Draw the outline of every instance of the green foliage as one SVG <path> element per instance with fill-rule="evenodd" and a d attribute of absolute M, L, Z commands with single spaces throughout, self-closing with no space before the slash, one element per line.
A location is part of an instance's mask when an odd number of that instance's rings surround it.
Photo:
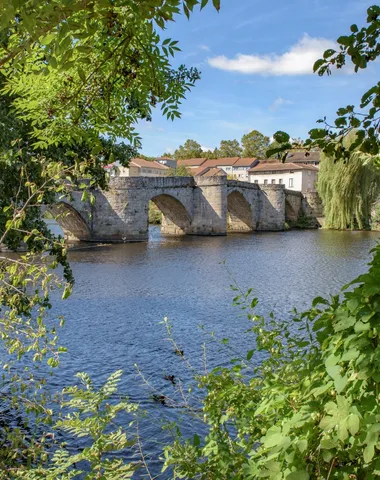
<path fill-rule="evenodd" d="M 330 158 L 348 160 L 352 152 L 358 150 L 366 154 L 379 155 L 378 128 L 380 105 L 380 81 L 362 95 L 360 104 L 358 109 L 353 105 L 348 105 L 337 110 L 337 117 L 333 123 L 328 123 L 326 117 L 318 120 L 324 127 L 313 129 L 309 132 L 310 137 L 306 140 L 305 145 L 310 148 L 315 147 L 321 148 Z M 320 75 L 331 74 L 333 67 L 349 69 L 353 63 L 355 73 L 368 67 L 369 62 L 376 61 L 380 54 L 379 44 L 380 26 L 380 8 L 377 4 L 367 9 L 367 26 L 360 28 L 355 24 L 351 26 L 349 35 L 340 36 L 337 40 L 339 50 L 330 49 L 325 51 L 322 59 L 317 60 L 314 65 L 314 71 Z M 356 142 L 345 145 L 344 138 L 352 131 L 356 131 Z M 286 151 L 291 147 L 286 141 L 280 141 L 283 145 L 278 152 L 284 152 L 283 160 L 286 156 Z"/>
<path fill-rule="evenodd" d="M 380 205 L 377 203 L 376 202 L 372 209 L 371 214 L 371 229 L 373 230 L 377 230 L 377 232 L 380 228 Z"/>
<path fill-rule="evenodd" d="M 223 140 L 220 142 L 220 146 L 218 150 L 217 151 L 217 157 L 221 158 L 236 157 L 240 157 L 242 153 L 242 148 L 239 143 L 236 139 L 232 140 Z"/>
<path fill-rule="evenodd" d="M 255 129 L 249 133 L 243 136 L 241 142 L 243 148 L 242 157 L 253 157 L 261 159 L 266 158 L 266 151 L 270 144 L 270 139 Z"/>
<path fill-rule="evenodd" d="M 162 213 L 154 203 L 155 202 L 150 201 L 149 204 L 149 211 L 148 218 L 149 224 L 156 225 L 160 225 L 162 222 Z"/>
<path fill-rule="evenodd" d="M 167 176 L 176 176 L 187 177 L 191 177 L 192 175 L 191 171 L 183 165 L 178 165 L 178 166 L 174 168 L 170 168 L 168 171 Z"/>
<path fill-rule="evenodd" d="M 58 366 L 60 356 L 66 349 L 59 345 L 57 330 L 64 320 L 52 316 L 50 298 L 53 290 L 61 290 L 62 299 L 68 298 L 74 283 L 63 240 L 51 234 L 42 220 L 45 207 L 59 220 L 64 213 L 57 213 L 53 207 L 58 200 L 69 199 L 73 189 L 83 191 L 82 200 L 90 206 L 95 198 L 91 191 L 95 187 L 107 188 L 107 176 L 104 165 L 118 161 L 125 166 L 141 144 L 134 126 L 141 119 L 150 120 L 152 109 L 158 104 L 164 116 L 170 119 L 180 117 L 178 106 L 199 77 L 199 71 L 180 65 L 176 70 L 171 67 L 171 59 L 180 48 L 175 40 L 160 37 L 167 24 L 182 10 L 188 17 L 196 6 L 205 7 L 209 0 L 176 0 L 164 1 L 147 0 L 51 1 L 42 3 L 37 0 L 15 1 L 0 1 L 0 246 L 13 250 L 24 248 L 29 252 L 24 255 L 0 255 L 0 312 L 1 338 L 10 358 L 8 363 L 3 365 L 1 409 L 8 412 L 12 421 L 0 427 L 0 472 L 8 472 L 17 467 L 26 467 L 22 478 L 72 478 L 73 473 L 64 473 L 73 463 L 67 452 L 60 451 L 54 459 L 55 465 L 45 464 L 49 452 L 47 438 L 41 427 L 50 425 L 55 414 L 43 389 L 46 379 L 42 374 L 36 375 L 39 362 L 46 361 L 50 367 Z M 104 434 L 98 429 L 99 436 L 93 449 L 82 451 L 77 461 L 86 460 L 100 478 L 127 478 L 133 470 L 117 461 L 95 458 L 105 440 Z M 99 411 L 83 410 L 85 397 L 78 406 L 77 427 L 85 429 L 85 415 L 92 419 L 91 428 L 107 424 L 108 418 Z M 117 448 L 123 448 L 125 437 L 117 432 L 105 442 L 108 450 L 111 443 Z M 117 136 L 129 139 L 131 145 L 115 144 Z M 26 471 L 41 464 L 46 470 Z M 213 6 L 219 10 L 219 1 L 213 0 Z M 60 428 L 65 429 L 68 424 L 63 420 Z"/>
<path fill-rule="evenodd" d="M 377 200 L 380 187 L 380 171 L 375 164 L 375 160 L 373 156 L 357 151 L 352 153 L 347 161 L 335 161 L 322 152 L 317 188 L 324 206 L 325 222 L 325 227 L 338 229 L 355 228 L 369 228 L 372 204 Z M 345 146 L 355 133 L 351 133 L 344 141 Z"/>
<path fill-rule="evenodd" d="M 46 147 L 50 145 L 80 143 L 84 140 L 92 144 L 99 135 L 127 138 L 135 147 L 141 144 L 133 127 L 139 119 L 150 120 L 152 108 L 159 104 L 164 116 L 173 120 L 180 116 L 179 105 L 184 97 L 199 77 L 198 70 L 181 65 L 175 70 L 171 67 L 170 60 L 179 49 L 178 42 L 168 38 L 161 38 L 158 31 L 163 30 L 168 22 L 173 21 L 182 8 L 188 17 L 199 2 L 195 0 L 173 0 L 169 2 L 158 2 L 150 0 L 103 0 L 99 2 L 83 2 L 79 0 L 67 3 L 56 0 L 43 4 L 36 0 L 29 0 L 22 2 L 3 2 L 0 7 L 0 68 L 8 80 L 4 91 L 16 95 L 13 102 L 19 117 L 32 123 L 33 128 L 30 133 L 38 147 Z M 207 4 L 209 0 L 202 0 L 201 8 Z M 214 7 L 219 10 L 219 2 L 214 2 Z"/>
<path fill-rule="evenodd" d="M 203 411 L 209 434 L 203 439 L 183 440 L 179 437 L 172 446 L 166 449 L 166 467 L 173 466 L 176 478 L 225 479 L 248 479 L 266 478 L 271 480 L 294 479 L 376 479 L 380 474 L 380 398 L 379 390 L 380 334 L 378 330 L 380 310 L 380 247 L 378 246 L 368 272 L 344 288 L 343 298 L 333 297 L 328 301 L 319 297 L 314 299 L 311 309 L 301 314 L 296 313 L 292 322 L 282 321 L 272 315 L 268 321 L 253 311 L 258 299 L 249 300 L 250 294 L 237 293 L 235 304 L 248 311 L 248 317 L 253 323 L 254 345 L 244 358 L 235 360 L 230 368 L 218 367 L 209 374 L 199 377 L 199 386 L 206 391 Z M 257 351 L 265 360 L 257 367 L 252 360 Z"/>
<path fill-rule="evenodd" d="M 184 159 L 197 158 L 204 157 L 204 152 L 203 152 L 200 144 L 194 140 L 190 139 L 189 139 L 185 141 L 184 145 L 179 146 L 179 148 L 175 150 L 174 154 L 174 158 L 177 160 Z"/>
<path fill-rule="evenodd" d="M 41 465 L 36 465 L 31 468 L 20 467 L 12 469 L 12 478 L 30 480 L 82 479 L 87 480 L 97 479 L 110 480 L 123 480 L 131 477 L 138 467 L 138 464 L 126 464 L 116 454 L 131 448 L 135 443 L 134 439 L 128 439 L 126 434 L 121 427 L 114 427 L 114 421 L 120 412 L 134 413 L 138 406 L 129 403 L 127 398 L 116 404 L 111 404 L 111 399 L 116 393 L 122 371 L 117 371 L 110 376 L 106 382 L 100 389 L 96 390 L 89 376 L 83 372 L 76 375 L 82 383 L 81 387 L 76 386 L 64 388 L 63 396 L 69 399 L 62 402 L 62 408 L 68 411 L 61 420 L 57 421 L 54 428 L 76 439 L 88 439 L 88 445 L 79 452 L 72 455 L 64 445 L 54 451 L 51 461 L 47 462 L 46 454 L 42 458 Z"/>

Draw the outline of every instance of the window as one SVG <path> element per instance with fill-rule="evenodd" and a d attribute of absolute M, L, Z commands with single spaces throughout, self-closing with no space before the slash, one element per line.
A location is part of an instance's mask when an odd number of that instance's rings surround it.
<path fill-rule="evenodd" d="M 273 180 L 272 178 L 271 183 L 271 184 L 275 184 L 276 183 L 274 178 Z"/>
<path fill-rule="evenodd" d="M 258 180 L 254 180 L 254 183 L 257 184 L 259 183 Z"/>
<path fill-rule="evenodd" d="M 293 187 L 294 186 L 293 182 L 293 178 L 289 178 L 289 187 Z"/>
<path fill-rule="evenodd" d="M 279 179 L 279 184 L 283 184 L 283 179 Z"/>
<path fill-rule="evenodd" d="M 267 185 L 268 184 L 268 180 L 266 178 L 264 181 L 264 185 Z"/>

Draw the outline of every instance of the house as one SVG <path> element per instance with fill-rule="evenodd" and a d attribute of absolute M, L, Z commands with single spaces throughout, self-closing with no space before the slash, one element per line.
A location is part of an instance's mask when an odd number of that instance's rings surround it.
<path fill-rule="evenodd" d="M 229 158 L 225 158 L 211 159 L 202 164 L 202 167 L 218 168 L 223 170 L 229 176 L 241 181 L 248 181 L 248 170 L 260 162 L 255 158 L 249 158 L 231 157 Z"/>
<path fill-rule="evenodd" d="M 106 167 L 110 172 L 110 176 L 131 177 L 138 177 L 142 176 L 147 177 L 167 176 L 169 168 L 166 166 L 154 161 L 148 161 L 144 159 L 138 158 L 134 158 L 130 160 L 128 167 L 123 167 L 117 161 L 113 164 Z"/>
<path fill-rule="evenodd" d="M 191 172 L 193 176 L 200 176 L 204 177 L 215 176 L 226 176 L 226 173 L 221 168 L 213 167 L 206 167 L 202 166 L 197 169 L 193 169 L 193 171 Z"/>
<path fill-rule="evenodd" d="M 249 182 L 266 185 L 271 184 L 283 184 L 287 189 L 305 192 L 308 191 L 315 191 L 316 187 L 318 168 L 313 165 L 308 165 L 297 163 L 266 162 L 261 162 L 249 170 Z"/>
<path fill-rule="evenodd" d="M 300 163 L 306 165 L 312 165 L 318 167 L 320 163 L 320 151 L 292 151 L 294 152 L 289 152 L 286 159 L 286 163 L 294 163 L 298 164 Z"/>
<path fill-rule="evenodd" d="M 251 158 L 240 158 L 236 161 L 232 167 L 232 176 L 236 179 L 242 181 L 249 181 L 249 178 L 248 171 L 259 163 L 259 160 L 256 158 Z"/>
<path fill-rule="evenodd" d="M 177 166 L 177 161 L 174 159 L 167 157 L 158 157 L 160 158 L 155 158 L 155 160 L 154 161 L 163 165 L 167 166 L 167 167 L 175 169 Z"/>
<path fill-rule="evenodd" d="M 228 175 L 232 176 L 233 170 L 233 165 L 238 161 L 240 157 L 232 157 L 230 158 L 226 158 L 210 159 L 206 161 L 206 162 L 202 164 L 203 167 L 218 168 L 222 169 Z"/>
<path fill-rule="evenodd" d="M 177 167 L 181 166 L 185 167 L 191 171 L 198 168 L 204 164 L 207 160 L 206 158 L 192 158 L 190 159 L 183 159 L 177 160 Z"/>

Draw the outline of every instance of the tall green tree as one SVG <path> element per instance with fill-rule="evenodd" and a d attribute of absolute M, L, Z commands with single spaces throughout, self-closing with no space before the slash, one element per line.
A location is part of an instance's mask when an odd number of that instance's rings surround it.
<path fill-rule="evenodd" d="M 170 63 L 179 49 L 177 41 L 164 37 L 165 27 L 182 11 L 189 17 L 197 4 L 203 8 L 208 2 L 191 0 L 104 0 L 96 1 L 27 0 L 0 2 L 0 70 L 2 86 L 0 96 L 0 243 L 15 249 L 24 243 L 29 251 L 21 256 L 0 255 L 0 308 L 1 340 L 8 353 L 7 364 L 2 362 L 2 387 L 6 386 L 7 394 L 1 396 L 1 411 L 9 411 L 10 419 L 0 423 L 0 470 L 8 478 L 45 479 L 66 478 L 128 478 L 131 469 L 121 461 L 109 462 L 109 452 L 131 445 L 122 432 L 109 429 L 102 435 L 92 436 L 93 446 L 74 459 L 66 451 L 53 458 L 52 472 L 48 464 L 55 446 L 46 438 L 53 438 L 50 426 L 56 413 L 44 400 L 43 386 L 46 382 L 37 365 L 42 361 L 53 367 L 58 366 L 60 354 L 65 350 L 59 343 L 57 331 L 63 319 L 50 314 L 52 290 L 61 290 L 63 300 L 69 296 L 74 282 L 67 259 L 64 242 L 47 231 L 41 219 L 44 209 L 62 197 L 69 198 L 72 189 L 83 190 L 82 201 L 94 201 L 90 190 L 97 185 L 107 188 L 107 178 L 102 166 L 117 159 L 127 161 L 141 143 L 135 126 L 140 119 L 150 120 L 153 108 L 158 107 L 166 117 L 172 120 L 180 116 L 179 105 L 199 78 L 199 71 L 181 65 L 174 69 Z M 76 386 L 70 392 L 77 398 L 66 408 L 73 410 L 70 425 L 60 424 L 69 434 L 99 433 L 123 405 L 110 409 L 108 402 L 99 409 L 96 403 L 104 393 L 104 400 L 111 389 L 108 383 L 101 392 L 94 392 L 91 400 L 87 387 L 81 398 Z M 93 471 L 77 474 L 72 470 L 86 456 Z M 131 146 L 116 146 L 117 137 L 125 137 Z M 220 2 L 213 1 L 217 10 Z M 44 449 L 51 444 L 53 450 Z M 47 465 L 46 475 L 41 474 Z"/>
<path fill-rule="evenodd" d="M 191 139 L 189 139 L 185 141 L 184 145 L 179 146 L 178 149 L 175 150 L 174 154 L 174 158 L 178 160 L 181 159 L 186 159 L 203 157 L 204 153 L 202 149 L 200 144 L 196 141 Z"/>
<path fill-rule="evenodd" d="M 218 149 L 217 148 L 217 153 L 218 157 L 222 158 L 225 157 L 237 157 L 241 156 L 243 150 L 238 141 L 239 140 L 233 139 L 235 140 L 222 140 Z"/>
<path fill-rule="evenodd" d="M 352 153 L 346 161 L 335 161 L 322 151 L 320 169 L 318 176 L 317 190 L 323 202 L 326 228 L 340 229 L 357 228 L 361 229 L 370 227 L 371 207 L 380 195 L 380 169 L 375 166 L 375 156 L 363 153 L 358 149 Z M 345 139 L 343 145 L 350 150 L 350 143 L 356 142 L 356 132 L 351 132 Z"/>
<path fill-rule="evenodd" d="M 52 0 L 42 5 L 38 0 L 28 0 L 24 2 L 1 2 L 0 7 L 0 36 L 6 39 L 0 46 L 0 66 L 7 77 L 5 91 L 16 95 L 14 105 L 19 115 L 33 123 L 31 134 L 38 146 L 46 147 L 51 144 L 76 142 L 87 140 L 93 143 L 95 136 L 106 134 L 112 138 L 121 137 L 128 139 L 134 146 L 139 146 L 139 138 L 135 130 L 136 122 L 140 119 L 150 120 L 153 107 L 159 106 L 165 116 L 172 120 L 180 116 L 178 108 L 186 93 L 199 78 L 199 71 L 181 65 L 176 69 L 172 68 L 170 60 L 179 49 L 176 41 L 161 36 L 168 22 L 172 21 L 182 8 L 188 17 L 198 2 L 193 0 L 174 0 L 169 2 L 146 0 L 104 0 L 100 2 L 75 0 L 69 3 L 58 0 Z"/>
<path fill-rule="evenodd" d="M 266 136 L 256 130 L 252 130 L 250 133 L 243 135 L 241 142 L 243 148 L 242 157 L 253 157 L 261 159 L 266 158 L 266 151 L 270 144 L 270 139 Z"/>

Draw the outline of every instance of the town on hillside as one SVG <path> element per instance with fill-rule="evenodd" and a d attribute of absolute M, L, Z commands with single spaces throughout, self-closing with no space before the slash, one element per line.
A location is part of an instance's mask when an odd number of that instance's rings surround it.
<path fill-rule="evenodd" d="M 127 167 L 123 167 L 117 162 L 107 166 L 111 176 L 128 177 L 146 177 L 183 176 L 199 176 L 203 177 L 222 176 L 239 181 L 254 183 L 261 185 L 279 184 L 290 190 L 305 192 L 311 192 L 315 191 L 320 162 L 320 151 L 302 151 L 289 152 L 284 163 L 277 159 L 260 159 L 252 157 L 233 157 L 210 159 L 205 157 L 182 159 L 176 159 L 164 156 L 150 160 L 139 158 L 132 158 Z"/>

